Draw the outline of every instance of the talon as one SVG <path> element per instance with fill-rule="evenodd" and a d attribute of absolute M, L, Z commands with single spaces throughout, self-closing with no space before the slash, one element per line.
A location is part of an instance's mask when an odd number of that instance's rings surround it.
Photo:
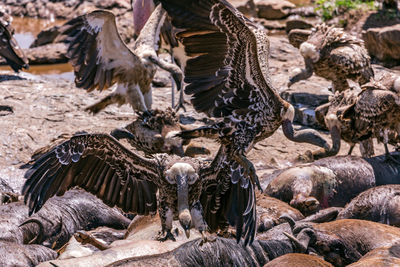
<path fill-rule="evenodd" d="M 156 240 L 161 241 L 159 242 L 164 242 L 168 240 L 176 241 L 176 240 L 172 233 L 171 234 L 171 230 L 167 230 L 165 236 L 161 236 L 165 233 L 165 231 L 161 231 L 156 238 Z"/>
<path fill-rule="evenodd" d="M 214 242 L 216 241 L 216 237 L 209 234 L 209 233 L 203 231 L 201 232 L 202 238 L 202 240 L 200 242 L 200 246 L 201 246 L 206 243 L 209 242 Z"/>

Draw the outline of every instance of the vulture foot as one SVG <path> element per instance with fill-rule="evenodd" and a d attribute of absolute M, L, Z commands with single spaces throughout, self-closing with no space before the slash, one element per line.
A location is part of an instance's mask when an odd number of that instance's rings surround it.
<path fill-rule="evenodd" d="M 74 236 L 76 240 L 82 244 L 82 245 L 89 244 L 90 244 L 102 251 L 108 249 L 109 247 L 108 245 L 103 243 L 99 241 L 92 235 L 84 231 L 78 231 Z"/>
<path fill-rule="evenodd" d="M 185 102 L 182 89 L 181 88 L 180 93 L 179 100 L 177 105 L 174 108 L 177 113 L 181 108 L 182 108 L 185 113 L 186 111 L 186 109 L 184 105 Z"/>
<path fill-rule="evenodd" d="M 202 240 L 201 240 L 199 245 L 201 246 L 208 242 L 215 242 L 217 237 L 213 236 L 207 232 L 203 231 L 201 232 L 202 238 Z"/>
<path fill-rule="evenodd" d="M 85 108 L 85 111 L 89 113 L 94 115 L 98 113 L 103 109 L 105 108 L 102 104 L 101 102 L 94 104 Z"/>
<path fill-rule="evenodd" d="M 171 234 L 171 230 L 167 230 L 165 236 L 163 236 L 165 232 L 164 231 L 160 231 L 160 233 L 156 236 L 156 240 L 161 241 L 159 242 L 164 242 L 168 240 L 176 241 L 176 240 L 172 233 Z"/>

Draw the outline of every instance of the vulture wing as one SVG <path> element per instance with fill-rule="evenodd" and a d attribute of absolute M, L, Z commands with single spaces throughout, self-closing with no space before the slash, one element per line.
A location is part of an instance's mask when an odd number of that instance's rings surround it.
<path fill-rule="evenodd" d="M 68 35 L 69 46 L 67 54 L 74 69 L 76 86 L 86 89 L 90 91 L 96 88 L 100 91 L 111 86 L 116 82 L 124 82 L 135 67 L 135 65 L 140 64 L 140 60 L 126 45 L 122 40 L 118 32 L 114 14 L 108 11 L 97 10 L 88 14 L 80 16 L 67 22 L 60 30 L 63 35 Z"/>
<path fill-rule="evenodd" d="M 359 45 L 353 44 L 352 46 L 351 44 L 346 46 L 340 46 L 332 50 L 330 54 L 330 60 L 340 69 L 344 71 L 351 77 L 351 75 L 360 75 L 364 76 L 367 82 L 370 78 L 373 78 L 374 74 L 372 69 L 370 65 L 370 58 L 367 51 Z"/>
<path fill-rule="evenodd" d="M 9 23 L 0 19 L 0 56 L 5 57 L 6 61 L 16 73 L 23 68 L 28 68 L 28 61 L 25 55 L 22 50 L 18 45 L 15 39 L 13 38 L 10 26 L 4 23 Z"/>
<path fill-rule="evenodd" d="M 191 100 L 197 112 L 204 112 L 210 116 L 219 117 L 231 116 L 235 119 L 247 121 L 251 124 L 266 119 L 264 115 L 273 104 L 273 100 L 280 97 L 272 86 L 268 72 L 269 41 L 266 33 L 246 18 L 225 0 L 160 0 L 162 4 L 172 19 L 173 26 L 183 30 L 176 35 L 184 45 L 186 54 L 189 58 L 184 68 L 186 86 L 185 93 L 192 96 Z"/>
<path fill-rule="evenodd" d="M 203 181 L 203 189 L 200 200 L 203 207 L 204 217 L 211 231 L 216 231 L 223 228 L 229 224 L 236 227 L 236 233 L 237 243 L 243 236 L 245 245 L 253 242 L 256 232 L 256 200 L 254 186 L 243 174 L 243 169 L 235 162 L 231 160 L 227 160 L 222 147 L 208 169 L 205 169 L 202 176 L 206 177 Z"/>
<path fill-rule="evenodd" d="M 78 186 L 94 194 L 101 199 L 108 205 L 112 207 L 116 205 L 124 211 L 145 215 L 156 211 L 157 205 L 156 197 L 158 173 L 157 161 L 143 158 L 128 150 L 112 137 L 105 134 L 79 134 L 55 147 L 39 158 L 25 174 L 26 181 L 22 190 L 31 214 L 38 211 L 49 198 L 55 195 L 63 195 L 65 191 L 73 187 Z"/>

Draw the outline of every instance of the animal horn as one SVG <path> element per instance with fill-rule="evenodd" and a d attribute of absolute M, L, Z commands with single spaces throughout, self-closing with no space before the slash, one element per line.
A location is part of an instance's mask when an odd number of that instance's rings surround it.
<path fill-rule="evenodd" d="M 29 223 L 35 223 L 37 224 L 39 228 L 39 232 L 38 233 L 33 239 L 28 242 L 28 244 L 31 244 L 40 243 L 43 237 L 44 228 L 42 222 L 40 220 L 33 218 L 31 218 L 27 220 L 26 221 L 19 225 L 19 227 L 21 227 Z"/>
<path fill-rule="evenodd" d="M 296 223 L 294 219 L 288 214 L 284 214 L 280 216 L 279 219 L 280 220 L 282 220 L 288 223 L 290 223 L 288 224 L 290 225 L 292 232 L 295 227 Z"/>

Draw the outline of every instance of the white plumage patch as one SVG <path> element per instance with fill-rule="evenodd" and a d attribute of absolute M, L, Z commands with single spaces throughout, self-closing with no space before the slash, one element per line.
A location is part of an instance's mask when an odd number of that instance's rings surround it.
<path fill-rule="evenodd" d="M 396 93 L 397 92 L 399 95 L 400 93 L 400 77 L 398 77 L 394 82 L 393 87 Z"/>
<path fill-rule="evenodd" d="M 305 42 L 300 45 L 300 51 L 301 55 L 305 58 L 311 58 L 314 63 L 318 61 L 320 56 L 319 53 L 314 45 L 307 42 Z"/>

